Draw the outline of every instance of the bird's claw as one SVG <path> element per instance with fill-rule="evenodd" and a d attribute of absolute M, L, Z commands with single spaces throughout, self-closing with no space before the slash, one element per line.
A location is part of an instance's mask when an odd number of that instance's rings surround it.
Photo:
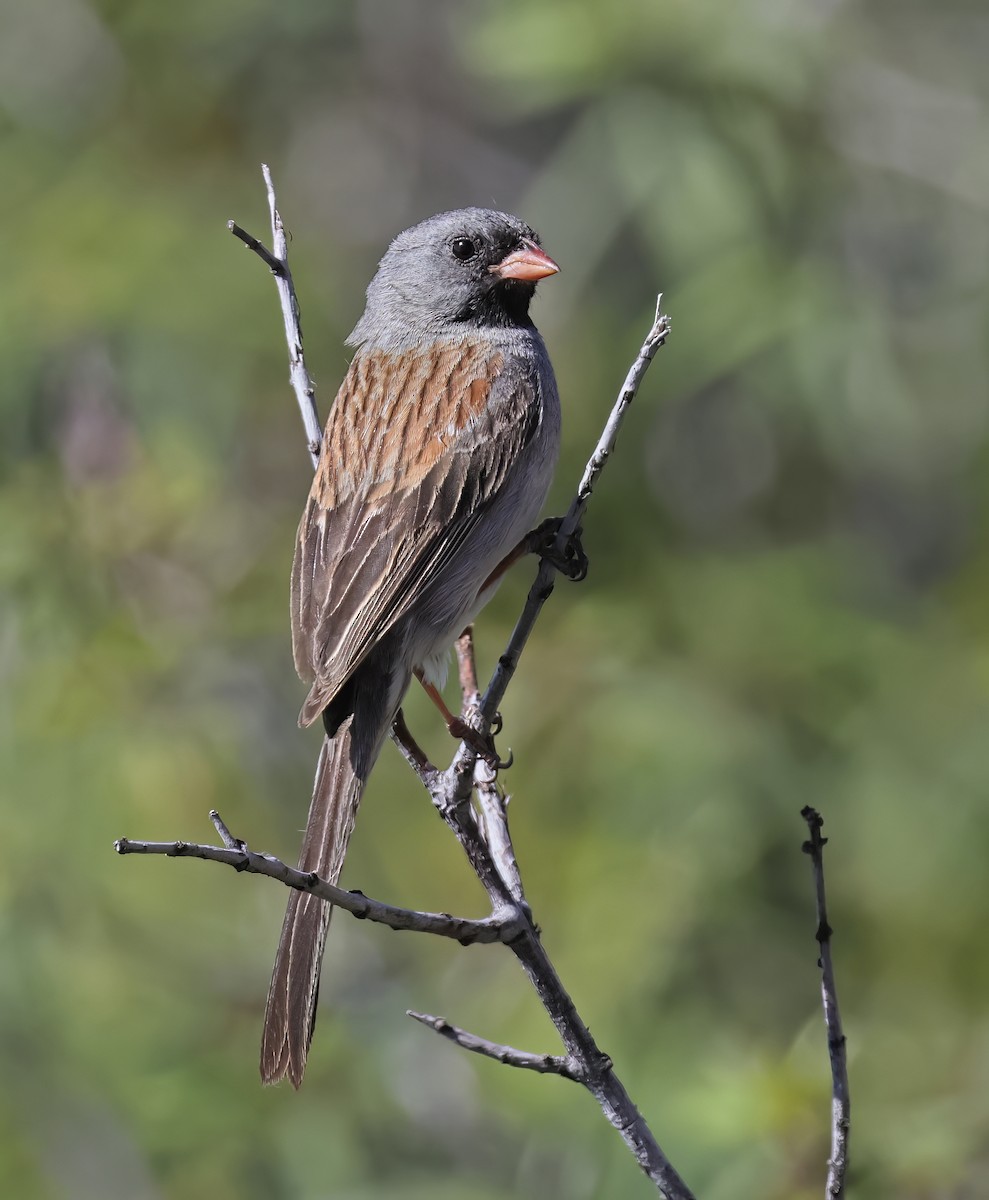
<path fill-rule="evenodd" d="M 544 521 L 529 535 L 533 551 L 542 559 L 549 561 L 560 573 L 573 582 L 579 582 L 586 578 L 589 567 L 589 561 L 582 544 L 582 529 L 578 526 L 567 538 L 562 550 L 558 550 L 556 544 L 564 518 L 554 517 Z"/>
<path fill-rule="evenodd" d="M 486 764 L 494 771 L 506 770 L 513 765 L 514 755 L 510 748 L 507 760 L 502 760 L 496 750 L 493 733 L 482 734 L 470 724 L 460 718 L 456 718 L 448 725 L 452 735 L 469 745 Z M 498 728 L 495 732 L 500 732 L 501 722 L 499 715 Z"/>

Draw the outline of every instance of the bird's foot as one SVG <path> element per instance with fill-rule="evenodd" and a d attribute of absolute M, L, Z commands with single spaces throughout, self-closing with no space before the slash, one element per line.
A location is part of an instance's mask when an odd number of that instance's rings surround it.
<path fill-rule="evenodd" d="M 529 544 L 533 553 L 550 562 L 560 573 L 573 582 L 579 582 L 586 578 L 589 566 L 589 561 L 582 544 L 582 530 L 579 526 L 568 537 L 562 549 L 558 550 L 556 544 L 564 518 L 553 517 L 545 520 L 528 535 Z"/>
<path fill-rule="evenodd" d="M 512 766 L 514 759 L 511 749 L 506 760 L 501 760 L 495 746 L 493 733 L 482 734 L 471 724 L 459 717 L 453 717 L 448 723 L 448 729 L 453 736 L 469 745 L 493 771 L 506 770 Z M 496 714 L 497 728 L 496 732 L 500 732 L 502 726 L 500 714 Z"/>

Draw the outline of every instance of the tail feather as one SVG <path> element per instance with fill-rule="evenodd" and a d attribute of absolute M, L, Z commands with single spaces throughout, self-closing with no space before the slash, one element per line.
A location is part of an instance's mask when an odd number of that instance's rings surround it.
<path fill-rule="evenodd" d="M 297 1089 L 301 1084 L 313 1030 L 320 969 L 332 906 L 307 893 L 292 891 L 287 906 L 269 990 L 264 1022 L 260 1068 L 263 1082 L 268 1085 L 288 1076 Z M 357 777 L 350 762 L 352 715 L 332 739 L 325 737 L 318 762 L 306 832 L 298 864 L 300 871 L 314 871 L 334 885 L 339 879 L 363 789 L 363 781 Z"/>

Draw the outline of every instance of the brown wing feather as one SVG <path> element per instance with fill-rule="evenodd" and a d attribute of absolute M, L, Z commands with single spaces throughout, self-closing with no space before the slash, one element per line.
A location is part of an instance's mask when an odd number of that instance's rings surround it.
<path fill-rule="evenodd" d="M 462 342 L 399 354 L 361 353 L 354 359 L 328 419 L 320 462 L 299 530 L 292 579 L 293 651 L 298 672 L 312 687 L 300 720 L 308 724 L 322 711 L 370 649 L 404 613 L 463 543 L 488 499 L 496 494 L 535 426 L 534 383 L 493 393 L 503 363 L 500 356 L 475 343 Z"/>

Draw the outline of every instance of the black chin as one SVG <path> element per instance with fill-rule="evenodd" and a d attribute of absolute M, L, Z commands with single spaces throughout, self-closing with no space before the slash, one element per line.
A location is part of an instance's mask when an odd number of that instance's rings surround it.
<path fill-rule="evenodd" d="M 458 314 L 458 319 L 481 326 L 531 326 L 528 311 L 535 289 L 535 282 L 508 279 L 495 282 L 481 294 L 472 298 Z"/>
<path fill-rule="evenodd" d="M 493 294 L 509 317 L 511 323 L 517 324 L 528 323 L 528 310 L 535 291 L 535 283 L 531 281 L 511 280 L 503 280 L 494 288 Z"/>

